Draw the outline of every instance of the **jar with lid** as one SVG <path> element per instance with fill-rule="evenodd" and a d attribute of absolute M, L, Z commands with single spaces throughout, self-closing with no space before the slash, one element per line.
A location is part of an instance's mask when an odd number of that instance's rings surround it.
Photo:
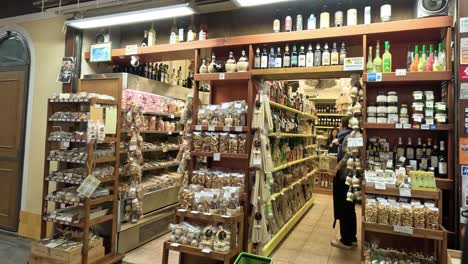
<path fill-rule="evenodd" d="M 387 97 L 385 93 L 386 92 L 378 92 L 376 100 L 377 103 L 387 103 Z"/>
<path fill-rule="evenodd" d="M 415 91 L 412 93 L 413 99 L 413 101 L 416 102 L 423 102 L 424 97 L 424 93 L 421 91 Z"/>
<path fill-rule="evenodd" d="M 447 105 L 446 102 L 436 102 L 435 105 L 435 110 L 436 114 L 446 114 Z"/>
<path fill-rule="evenodd" d="M 387 107 L 387 113 L 390 114 L 398 114 L 398 106 L 395 104 L 391 104 L 390 106 L 390 103 Z"/>
<path fill-rule="evenodd" d="M 397 93 L 393 91 L 389 91 L 387 94 L 387 103 L 398 103 L 398 97 Z"/>
<path fill-rule="evenodd" d="M 445 113 L 437 113 L 435 116 L 435 123 L 438 124 L 446 124 L 447 122 L 447 114 Z"/>
<path fill-rule="evenodd" d="M 368 116 L 367 120 L 367 124 L 368 123 L 374 124 L 378 122 L 377 121 L 376 115 L 374 116 Z"/>
<path fill-rule="evenodd" d="M 367 113 L 368 115 L 372 114 L 376 114 L 377 112 L 376 104 L 374 103 L 369 103 L 367 107 Z"/>
<path fill-rule="evenodd" d="M 375 123 L 380 124 L 387 124 L 387 115 L 386 113 L 382 114 L 383 113 L 378 113 L 377 116 L 377 120 L 376 120 L 377 122 Z"/>
<path fill-rule="evenodd" d="M 391 114 L 389 113 L 387 117 L 387 123 L 390 124 L 394 124 L 398 123 L 399 119 L 399 118 L 398 114 Z"/>
<path fill-rule="evenodd" d="M 413 122 L 411 123 L 414 125 L 421 125 L 423 122 L 424 117 L 423 114 L 419 113 L 413 113 L 412 118 Z"/>
<path fill-rule="evenodd" d="M 381 6 L 380 11 L 380 17 L 382 22 L 387 22 L 391 20 L 392 10 L 392 9 L 390 4 L 385 4 Z"/>
<path fill-rule="evenodd" d="M 425 121 L 425 124 L 430 125 L 434 124 L 434 117 L 432 116 L 426 116 L 424 117 Z"/>
<path fill-rule="evenodd" d="M 400 116 L 406 116 L 407 118 L 408 114 L 408 109 L 406 104 L 402 104 L 400 107 Z"/>
<path fill-rule="evenodd" d="M 434 101 L 434 92 L 432 91 L 424 91 L 425 100 L 430 101 Z"/>
<path fill-rule="evenodd" d="M 350 26 L 357 25 L 357 9 L 352 8 L 347 10 L 347 26 Z"/>
<path fill-rule="evenodd" d="M 424 112 L 424 103 L 422 102 L 413 102 L 412 106 L 413 114 L 421 114 L 421 116 Z"/>
<path fill-rule="evenodd" d="M 377 114 L 382 114 L 386 115 L 387 113 L 387 107 L 385 103 L 378 103 L 377 106 Z"/>
<path fill-rule="evenodd" d="M 428 108 L 426 107 L 424 111 L 425 118 L 426 117 L 433 117 L 434 115 L 434 109 L 432 108 Z"/>
<path fill-rule="evenodd" d="M 406 114 L 402 115 L 404 114 L 400 114 L 399 121 L 400 124 L 409 124 L 409 116 Z"/>

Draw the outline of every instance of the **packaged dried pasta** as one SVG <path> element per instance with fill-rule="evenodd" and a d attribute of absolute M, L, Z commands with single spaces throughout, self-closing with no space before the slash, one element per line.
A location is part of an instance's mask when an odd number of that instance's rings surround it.
<path fill-rule="evenodd" d="M 368 198 L 366 199 L 365 212 L 365 221 L 369 223 L 377 223 L 377 214 L 378 216 L 377 207 L 377 201 L 373 198 Z"/>
<path fill-rule="evenodd" d="M 414 220 L 413 224 L 414 228 L 418 228 L 423 229 L 425 228 L 425 209 L 423 205 L 421 204 L 419 204 L 414 206 L 413 211 Z"/>
<path fill-rule="evenodd" d="M 210 138 L 210 144 L 211 152 L 218 153 L 219 151 L 219 134 L 217 133 L 211 133 Z"/>
<path fill-rule="evenodd" d="M 238 138 L 237 134 L 230 134 L 229 137 L 229 153 L 238 153 Z"/>
<path fill-rule="evenodd" d="M 211 133 L 209 132 L 207 132 L 203 134 L 202 141 L 202 151 L 205 152 L 211 152 Z"/>
<path fill-rule="evenodd" d="M 246 147 L 247 139 L 247 135 L 245 134 L 240 134 L 238 137 L 238 153 L 242 154 L 246 153 Z"/>
<path fill-rule="evenodd" d="M 409 227 L 413 227 L 413 209 L 411 204 L 407 203 L 402 203 L 401 206 L 401 211 L 400 220 L 401 226 Z"/>
<path fill-rule="evenodd" d="M 385 200 L 380 200 L 377 205 L 377 209 L 378 221 L 379 224 L 383 224 L 388 225 L 389 223 L 389 203 Z"/>
<path fill-rule="evenodd" d="M 229 134 L 227 133 L 220 133 L 219 140 L 219 152 L 222 153 L 229 153 L 229 145 L 230 141 Z"/>
<path fill-rule="evenodd" d="M 439 218 L 439 210 L 437 207 L 429 206 L 431 207 L 426 207 L 425 214 L 425 222 L 426 220 L 425 227 L 426 229 L 437 230 L 439 229 L 439 224 L 438 226 Z"/>
<path fill-rule="evenodd" d="M 194 132 L 192 137 L 193 141 L 193 151 L 200 152 L 201 152 L 203 148 L 202 149 L 203 143 L 203 137 L 201 132 Z"/>

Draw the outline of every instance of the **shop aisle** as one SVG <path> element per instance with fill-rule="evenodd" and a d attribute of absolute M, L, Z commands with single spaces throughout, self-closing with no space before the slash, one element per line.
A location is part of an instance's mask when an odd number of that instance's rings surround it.
<path fill-rule="evenodd" d="M 315 263 L 320 264 L 328 263 L 333 264 L 351 264 L 360 262 L 360 248 L 348 251 L 335 248 L 330 245 L 330 241 L 339 235 L 339 226 L 332 230 L 333 214 L 333 202 L 331 196 L 317 194 L 314 206 L 309 211 L 281 245 L 273 255 L 274 264 L 311 264 Z M 168 239 L 168 234 L 126 254 L 124 261 L 133 264 L 160 263 L 162 255 L 162 243 Z M 178 253 L 171 251 L 169 264 L 178 264 Z M 360 224 L 361 214 L 360 206 L 356 206 L 356 212 Z M 360 225 L 358 224 L 358 240 L 360 240 Z"/>

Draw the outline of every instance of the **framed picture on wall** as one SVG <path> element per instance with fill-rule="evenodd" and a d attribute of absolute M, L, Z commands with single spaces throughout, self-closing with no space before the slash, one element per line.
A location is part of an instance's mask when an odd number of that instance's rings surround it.
<path fill-rule="evenodd" d="M 60 69 L 59 74 L 57 78 L 57 81 L 61 83 L 70 83 L 72 77 L 75 70 L 75 65 L 74 58 L 72 57 L 65 57 L 62 59 L 62 63 Z"/>
<path fill-rule="evenodd" d="M 102 43 L 91 45 L 90 56 L 90 62 L 106 62 L 111 61 L 111 42 L 105 42 L 107 43 Z"/>

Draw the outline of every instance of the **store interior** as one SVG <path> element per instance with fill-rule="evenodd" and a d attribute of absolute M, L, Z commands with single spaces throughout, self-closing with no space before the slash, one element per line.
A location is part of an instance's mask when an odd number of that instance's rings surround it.
<path fill-rule="evenodd" d="M 422 0 L 353 1 L 349 0 L 291 1 L 235 0 L 213 1 L 72 1 L 35 1 L 34 6 L 41 9 L 39 18 L 0 19 L 0 88 L 7 88 L 0 109 L 9 114 L 0 120 L 14 125 L 0 133 L 0 175 L 8 176 L 8 184 L 0 188 L 0 228 L 9 237 L 0 249 L 6 251 L 16 243 L 25 252 L 13 258 L 11 264 L 26 261 L 31 264 L 102 263 L 201 263 L 276 263 L 461 263 L 467 205 L 464 164 L 468 164 L 465 142 L 468 104 L 464 95 L 462 65 L 468 63 L 463 39 L 468 33 L 468 2 L 443 0 L 434 5 Z M 44 73 L 48 59 L 53 73 Z M 41 34 L 50 30 L 50 40 Z"/>

